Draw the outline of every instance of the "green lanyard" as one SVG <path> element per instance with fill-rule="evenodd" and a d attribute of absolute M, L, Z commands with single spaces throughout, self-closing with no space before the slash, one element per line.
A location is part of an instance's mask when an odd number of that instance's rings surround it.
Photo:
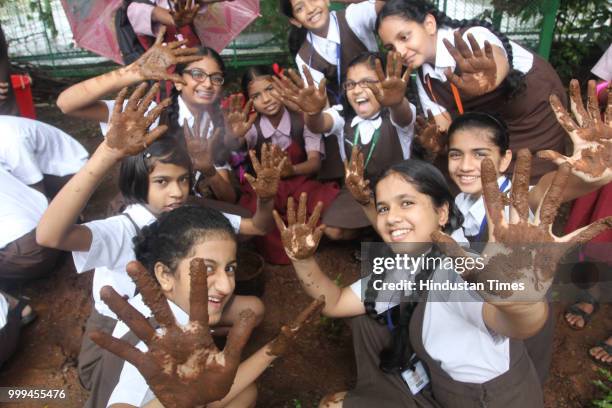
<path fill-rule="evenodd" d="M 368 168 L 367 167 L 380 136 L 380 128 L 376 129 L 373 135 L 370 148 L 364 166 L 364 168 Z M 353 146 L 357 145 L 358 144 L 359 136 L 359 125 L 357 125 L 353 142 Z"/>

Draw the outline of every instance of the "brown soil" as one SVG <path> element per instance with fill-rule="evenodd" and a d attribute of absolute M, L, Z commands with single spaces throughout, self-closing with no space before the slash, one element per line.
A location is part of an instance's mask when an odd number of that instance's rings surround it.
<path fill-rule="evenodd" d="M 85 323 L 91 307 L 91 273 L 75 274 L 70 255 L 66 255 L 49 277 L 23 286 L 20 292 L 31 297 L 40 318 L 23 331 L 18 352 L 0 371 L 0 386 L 22 386 L 64 389 L 68 397 L 66 402 L 45 404 L 50 407 L 81 407 L 88 395 L 80 386 L 76 371 L 76 360 Z M 328 393 L 346 390 L 353 386 L 356 374 L 349 329 L 341 320 L 321 319 L 309 330 L 305 331 L 290 354 L 274 363 L 259 379 L 258 407 L 313 407 Z M 575 331 L 568 328 L 561 315 L 564 305 L 556 304 L 557 324 L 554 345 L 554 358 L 549 379 L 545 388 L 546 408 L 587 407 L 597 392 L 591 381 L 597 378 L 596 367 L 587 356 L 587 348 L 612 333 L 612 308 L 609 304 L 603 305 L 596 317 L 584 331 Z M 307 306 L 310 300 L 303 291 L 291 267 L 266 265 L 264 271 L 266 316 L 264 321 L 254 333 L 245 354 L 249 354 L 274 336 L 282 324 L 288 322 Z M 352 283 L 358 275 L 358 264 L 352 260 L 351 253 L 354 246 L 325 244 L 319 251 L 318 257 L 323 271 L 332 271 L 330 277 L 344 284 Z M 64 117 L 55 108 L 39 108 L 40 118 L 61 128 L 76 137 L 92 152 L 100 140 L 99 131 L 96 125 Z M 115 192 L 114 174 L 108 176 L 86 209 L 85 216 L 88 220 L 104 216 L 106 205 Z M 13 406 L 34 407 L 46 405 L 42 403 L 11 405 Z"/>

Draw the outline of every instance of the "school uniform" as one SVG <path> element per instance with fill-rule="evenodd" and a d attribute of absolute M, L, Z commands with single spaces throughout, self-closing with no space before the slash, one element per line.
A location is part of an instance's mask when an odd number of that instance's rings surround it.
<path fill-rule="evenodd" d="M 307 65 L 317 85 L 323 78 L 327 78 L 327 90 L 330 106 L 340 104 L 343 92 L 341 85 L 344 80 L 348 66 L 351 60 L 361 53 L 369 51 L 378 52 L 378 46 L 375 35 L 375 24 L 377 15 L 374 1 L 366 1 L 349 5 L 346 9 L 338 11 L 330 11 L 330 19 L 327 37 L 321 37 L 313 33 L 309 32 L 295 58 L 296 65 L 304 79 L 303 65 Z M 325 139 L 326 158 L 323 162 L 319 175 L 321 179 L 340 179 L 343 174 L 343 165 L 337 161 L 339 155 L 340 141 L 328 135 Z"/>
<path fill-rule="evenodd" d="M 344 402 L 344 407 L 357 408 L 374 406 L 391 407 L 442 407 L 447 408 L 485 406 L 490 407 L 534 407 L 543 406 L 542 390 L 537 380 L 537 375 L 521 341 L 516 341 L 497 334 L 487 328 L 482 317 L 483 300 L 475 291 L 422 292 L 425 300 L 418 303 L 410 321 L 410 342 L 429 379 L 423 382 L 424 388 L 414 394 L 400 374 L 388 374 L 379 369 L 379 352 L 390 344 L 391 336 L 389 310 L 399 304 L 401 297 L 410 294 L 405 292 L 385 293 L 383 298 L 376 299 L 376 312 L 382 315 L 387 324 L 381 324 L 367 316 L 359 316 L 351 320 L 357 364 L 358 376 L 356 388 L 348 392 Z M 437 268 L 430 278 L 433 282 L 463 283 L 461 276 L 454 270 Z M 366 277 L 350 286 L 355 294 L 363 299 L 365 288 L 370 277 Z M 413 275 L 395 271 L 387 281 L 397 281 L 398 277 L 415 280 Z M 376 403 L 380 397 L 384 401 L 382 405 Z"/>
<path fill-rule="evenodd" d="M 307 160 L 307 151 L 317 151 L 324 157 L 325 151 L 321 136 L 313 133 L 305 126 L 303 118 L 301 114 L 284 109 L 283 115 L 277 127 L 274 127 L 265 115 L 259 115 L 255 122 L 245 136 L 248 148 L 256 150 L 259 157 L 263 143 L 271 143 L 276 145 L 286 152 L 292 165 L 296 165 Z M 319 201 L 323 202 L 323 212 L 325 213 L 338 194 L 339 188 L 337 184 L 331 182 L 325 183 L 317 181 L 306 175 L 296 175 L 280 180 L 273 207 L 278 211 L 282 218 L 286 220 L 287 200 L 292 196 L 297 203 L 302 192 L 306 192 L 308 196 L 307 210 L 310 215 Z M 255 237 L 255 243 L 267 262 L 277 264 L 286 264 L 290 263 L 280 238 L 280 233 L 276 228 L 262 237 Z M 257 195 L 248 182 L 244 181 L 242 185 L 242 195 L 239 204 L 254 214 L 257 204 Z"/>
<path fill-rule="evenodd" d="M 515 153 L 522 148 L 529 148 L 534 155 L 531 177 L 533 185 L 544 174 L 556 169 L 556 165 L 548 161 L 535 157 L 535 152 L 542 150 L 554 150 L 563 153 L 566 133 L 558 123 L 549 103 L 549 95 L 556 94 L 567 107 L 566 92 L 557 74 L 551 65 L 540 57 L 511 41 L 513 53 L 513 68 L 525 74 L 524 81 L 525 88 L 510 101 L 505 95 L 503 83 L 496 89 L 484 95 L 473 97 L 463 96 L 459 90 L 459 101 L 453 94 L 453 89 L 443 73 L 446 68 L 456 69 L 456 63 L 442 41 L 446 39 L 454 44 L 453 32 L 457 29 L 442 26 L 437 30 L 436 58 L 435 65 L 424 64 L 418 69 L 417 82 L 418 94 L 423 110 L 431 109 L 432 113 L 436 115 L 446 112 L 454 118 L 462 112 L 481 111 L 498 115 L 504 120 L 508 127 L 511 150 Z M 503 48 L 501 41 L 485 27 L 460 28 L 463 38 L 467 43 L 467 34 L 471 33 L 482 49 L 486 39 L 490 44 Z"/>
<path fill-rule="evenodd" d="M 143 204 L 134 204 L 127 207 L 123 213 L 105 219 L 92 221 L 84 224 L 91 232 L 92 238 L 91 246 L 88 251 L 72 251 L 76 273 L 82 273 L 95 268 L 92 289 L 94 301 L 94 306 L 86 326 L 79 355 L 79 376 L 84 388 L 91 388 L 91 379 L 98 367 L 98 363 L 101 353 L 101 349 L 89 339 L 89 333 L 95 329 L 110 332 L 116 324 L 117 317 L 100 298 L 100 290 L 105 286 L 112 286 L 121 295 L 130 298 L 135 295 L 136 287 L 125 269 L 129 262 L 135 260 L 133 245 L 133 239 L 143 227 L 150 224 L 156 220 L 155 216 Z M 235 231 L 239 231 L 240 217 L 224 213 L 232 225 Z"/>
<path fill-rule="evenodd" d="M 333 124 L 329 134 L 335 134 L 343 141 L 340 160 L 349 161 L 353 145 L 359 145 L 364 155 L 365 164 L 364 178 L 370 180 L 372 185 L 390 166 L 410 157 L 411 144 L 414 137 L 414 124 L 416 116 L 416 108 L 411 103 L 413 121 L 408 125 L 403 127 L 396 124 L 393 120 L 388 109 L 384 109 L 372 118 L 364 119 L 356 115 L 350 121 L 346 121 L 334 107 L 324 110 L 332 117 Z M 326 225 L 352 229 L 366 227 L 370 224 L 361 207 L 354 199 L 347 189 L 343 189 L 328 211 L 324 216 L 323 221 Z"/>
<path fill-rule="evenodd" d="M 462 227 L 464 234 L 471 244 L 471 247 L 477 251 L 481 251 L 488 240 L 488 225 L 486 217 L 486 209 L 482 195 L 475 197 L 469 194 L 461 193 L 455 197 L 455 203 L 465 218 Z M 534 336 L 523 341 L 529 355 L 534 365 L 542 385 L 547 378 L 552 358 L 552 343 L 554 335 L 554 329 L 556 318 L 550 306 L 547 319 L 543 328 Z M 497 180 L 500 191 L 507 194 L 511 189 L 512 184 L 509 177 L 502 175 Z M 505 218 L 509 219 L 510 206 L 505 206 Z M 530 220 L 533 220 L 534 214 L 530 211 Z"/>
<path fill-rule="evenodd" d="M 0 224 L 3 228 L 0 228 L 0 287 L 5 282 L 38 278 L 47 274 L 52 270 L 60 253 L 58 250 L 42 247 L 36 243 L 36 227 L 47 207 L 47 199 L 43 194 L 31 188 L 0 167 Z"/>
<path fill-rule="evenodd" d="M 80 143 L 61 130 L 45 123 L 31 119 L 12 116 L 0 115 L 0 166 L 27 185 L 32 185 L 43 181 L 49 197 L 52 198 L 70 178 L 74 174 L 85 164 L 88 158 L 88 153 Z"/>

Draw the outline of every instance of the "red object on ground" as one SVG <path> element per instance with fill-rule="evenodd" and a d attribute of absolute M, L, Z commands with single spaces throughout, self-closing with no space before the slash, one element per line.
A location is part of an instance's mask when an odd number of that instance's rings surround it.
<path fill-rule="evenodd" d="M 11 81 L 17 103 L 19 108 L 20 116 L 33 119 L 36 119 L 36 115 L 32 95 L 30 77 L 26 75 L 13 74 L 11 77 Z"/>

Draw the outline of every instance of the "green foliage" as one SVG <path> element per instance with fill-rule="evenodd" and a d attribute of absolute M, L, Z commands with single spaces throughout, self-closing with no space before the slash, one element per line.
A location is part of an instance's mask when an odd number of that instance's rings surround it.
<path fill-rule="evenodd" d="M 54 20 L 52 11 L 51 0 L 31 0 L 29 4 L 30 10 L 34 13 L 38 13 L 38 19 L 43 23 L 44 27 L 48 30 L 52 37 L 56 37 L 58 33 Z M 32 15 L 27 17 L 32 18 Z"/>
<path fill-rule="evenodd" d="M 609 370 L 602 368 L 598 368 L 598 372 L 601 378 L 593 381 L 593 382 L 600 390 L 603 394 L 601 399 L 593 400 L 592 402 L 593 406 L 601 408 L 612 408 L 612 374 Z"/>
<path fill-rule="evenodd" d="M 302 408 L 302 404 L 300 400 L 298 399 L 294 399 L 292 400 L 293 406 L 293 408 Z"/>
<path fill-rule="evenodd" d="M 590 70 L 612 41 L 612 32 L 609 28 L 612 15 L 609 4 L 606 0 L 560 0 L 556 20 L 554 36 L 550 58 L 550 62 L 557 71 L 565 85 L 572 77 L 584 81 L 591 76 Z M 551 4 L 551 0 L 539 0 L 535 1 L 523 0 L 493 0 L 496 9 L 502 10 L 525 21 L 537 16 L 542 17 L 541 11 L 548 9 Z"/>

